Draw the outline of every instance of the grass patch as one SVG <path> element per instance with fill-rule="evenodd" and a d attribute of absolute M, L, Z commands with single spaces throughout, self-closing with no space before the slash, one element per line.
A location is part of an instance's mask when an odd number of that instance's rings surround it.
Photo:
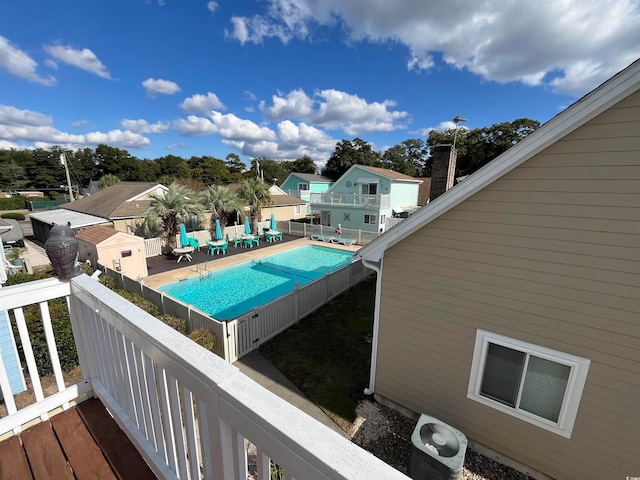
<path fill-rule="evenodd" d="M 368 386 L 375 293 L 375 279 L 366 279 L 284 332 L 260 347 L 262 353 L 313 402 L 346 431 L 355 419 L 358 401 L 363 398 L 363 389 Z"/>

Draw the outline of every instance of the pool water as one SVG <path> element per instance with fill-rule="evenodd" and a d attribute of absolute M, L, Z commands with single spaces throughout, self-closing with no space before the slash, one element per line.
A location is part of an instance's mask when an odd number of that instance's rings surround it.
<path fill-rule="evenodd" d="M 352 252 L 318 246 L 308 245 L 212 272 L 205 279 L 199 276 L 161 286 L 159 290 L 168 295 L 200 310 L 219 320 L 228 320 L 236 318 L 295 289 L 296 285 L 304 285 L 328 273 L 352 262 Z"/>

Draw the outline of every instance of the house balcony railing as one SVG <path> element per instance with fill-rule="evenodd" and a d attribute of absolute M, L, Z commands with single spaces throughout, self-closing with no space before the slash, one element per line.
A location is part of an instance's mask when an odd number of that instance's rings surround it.
<path fill-rule="evenodd" d="M 311 193 L 310 190 L 298 189 L 291 189 L 289 190 L 285 190 L 285 193 L 292 196 L 305 200 L 309 201 Z"/>
<path fill-rule="evenodd" d="M 156 319 L 86 275 L 82 275 L 67 282 L 49 279 L 0 289 L 0 309 L 9 311 L 17 326 L 36 403 L 18 410 L 0 359 L 0 383 L 8 414 L 0 420 L 0 433 L 19 432 L 24 425 L 39 418 L 45 421 L 50 413 L 89 396 L 96 396 L 107 408 L 156 475 L 163 479 L 196 479 L 245 480 L 249 474 L 259 480 L 270 479 L 270 459 L 282 468 L 287 479 L 408 479 L 404 475 L 257 384 L 231 365 Z M 80 383 L 66 388 L 58 356 L 48 302 L 59 297 L 66 297 L 83 378 Z M 50 354 L 58 391 L 45 398 L 31 345 L 23 308 L 33 304 L 37 305 Z M 248 452 L 250 443 L 255 447 L 255 470 L 249 470 Z"/>
<path fill-rule="evenodd" d="M 323 207 L 334 206 L 338 206 L 352 208 L 368 208 L 381 209 L 390 208 L 391 203 L 390 195 L 386 194 L 373 195 L 342 193 L 312 193 L 310 199 L 312 209 L 319 209 Z"/>

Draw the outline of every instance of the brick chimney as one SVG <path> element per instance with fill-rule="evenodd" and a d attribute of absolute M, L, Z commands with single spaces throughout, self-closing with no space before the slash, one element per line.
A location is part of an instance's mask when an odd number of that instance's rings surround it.
<path fill-rule="evenodd" d="M 431 187 L 428 201 L 432 201 L 449 189 L 454 185 L 455 173 L 456 169 L 457 151 L 450 141 L 446 140 L 440 142 L 433 147 L 432 152 Z"/>

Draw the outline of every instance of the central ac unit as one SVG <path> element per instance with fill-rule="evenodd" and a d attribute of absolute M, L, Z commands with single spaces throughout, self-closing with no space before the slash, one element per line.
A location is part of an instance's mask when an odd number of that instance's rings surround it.
<path fill-rule="evenodd" d="M 456 480 L 460 478 L 464 464 L 467 445 L 467 439 L 465 435 L 456 429 L 429 415 L 422 414 L 415 428 L 411 438 L 412 442 L 412 449 L 408 475 L 415 480 Z"/>

